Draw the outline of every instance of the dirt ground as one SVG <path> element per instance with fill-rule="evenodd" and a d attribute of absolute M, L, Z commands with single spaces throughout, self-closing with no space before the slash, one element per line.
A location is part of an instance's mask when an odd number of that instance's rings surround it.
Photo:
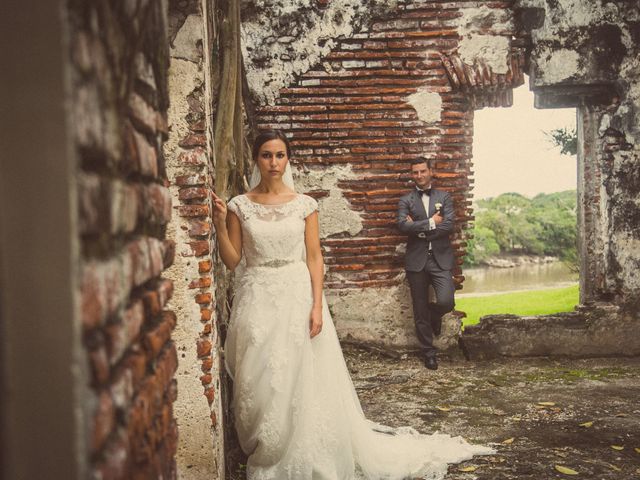
<path fill-rule="evenodd" d="M 407 355 L 396 358 L 346 346 L 345 356 L 366 415 L 372 420 L 395 427 L 409 425 L 424 433 L 439 432 L 462 436 L 472 443 L 489 444 L 498 450 L 495 455 L 475 458 L 464 463 L 450 466 L 446 480 L 569 479 L 640 479 L 640 358 L 560 359 L 533 358 L 484 361 L 467 361 L 460 357 L 439 357 L 440 367 L 437 371 L 426 370 L 417 356 Z M 555 467 L 566 467 L 578 473 L 571 475 L 559 472 Z M 245 478 L 241 466 L 230 478 Z"/>
<path fill-rule="evenodd" d="M 425 369 L 417 357 L 411 356 L 395 359 L 349 348 L 344 352 L 367 418 L 393 426 L 410 425 L 424 433 L 439 432 L 462 436 L 471 442 L 493 445 L 498 451 L 494 456 L 478 457 L 462 464 L 450 466 L 447 480 L 555 479 L 560 478 L 603 479 L 640 479 L 640 358 L 572 359 L 527 358 L 473 362 L 458 358 L 440 358 L 440 368 L 436 372 Z M 579 474 L 569 475 L 557 471 L 555 466 L 568 467 Z"/>

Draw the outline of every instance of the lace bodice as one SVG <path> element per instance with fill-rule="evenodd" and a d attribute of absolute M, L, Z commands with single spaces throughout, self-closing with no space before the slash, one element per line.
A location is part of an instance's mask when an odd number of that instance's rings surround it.
<path fill-rule="evenodd" d="M 299 193 L 294 199 L 284 204 L 270 205 L 260 204 L 252 201 L 245 195 L 235 196 L 228 204 L 228 209 L 239 217 L 242 228 L 243 254 L 247 267 L 264 266 L 271 266 L 275 267 L 303 260 L 305 256 L 304 234 L 305 226 L 305 218 L 318 208 L 317 202 L 313 198 Z"/>

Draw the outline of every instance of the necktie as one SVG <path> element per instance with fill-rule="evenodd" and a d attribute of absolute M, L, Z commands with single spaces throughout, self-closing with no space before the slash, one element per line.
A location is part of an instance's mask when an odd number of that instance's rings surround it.
<path fill-rule="evenodd" d="M 425 195 L 430 196 L 431 192 L 431 188 L 428 188 L 423 190 L 419 189 L 417 190 L 420 196 Z"/>

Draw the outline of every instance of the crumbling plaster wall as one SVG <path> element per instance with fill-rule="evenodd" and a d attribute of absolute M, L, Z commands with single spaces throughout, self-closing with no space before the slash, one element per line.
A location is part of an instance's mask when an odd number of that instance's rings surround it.
<path fill-rule="evenodd" d="M 463 339 L 476 356 L 515 355 L 567 355 L 571 356 L 640 355 L 640 334 L 638 330 L 640 299 L 640 176 L 640 5 L 636 2 L 558 0 L 553 1 L 523 0 L 516 2 L 515 8 L 521 21 L 520 30 L 529 39 L 531 83 L 539 107 L 575 106 L 578 110 L 579 212 L 579 245 L 581 260 L 581 305 L 574 312 L 537 318 L 493 316 L 485 317 L 479 326 L 465 330 Z"/>
<path fill-rule="evenodd" d="M 209 192 L 213 185 L 213 155 L 210 117 L 206 114 L 213 103 L 209 85 L 211 81 L 208 60 L 204 54 L 213 55 L 207 33 L 206 4 L 197 0 L 171 1 L 169 5 L 170 43 L 169 85 L 170 103 L 168 114 L 170 134 L 163 151 L 167 164 L 167 170 L 174 211 L 166 233 L 176 242 L 176 260 L 166 275 L 173 280 L 175 288 L 171 304 L 178 317 L 174 337 L 178 352 L 178 367 L 176 374 L 178 395 L 174 405 L 180 434 L 176 458 L 178 477 L 192 480 L 224 478 L 224 440 L 222 420 L 219 344 L 215 311 L 215 285 L 213 271 L 214 266 Z"/>
<path fill-rule="evenodd" d="M 558 0 L 554 2 L 525 0 L 516 3 L 518 9 L 538 10 L 540 22 L 531 26 L 531 84 L 539 106 L 574 105 L 580 108 L 580 119 L 583 124 L 581 141 L 586 147 L 581 156 L 581 168 L 598 177 L 582 194 L 582 209 L 592 211 L 584 226 L 583 243 L 598 242 L 600 250 L 596 251 L 583 244 L 587 271 L 584 300 L 607 300 L 637 308 L 640 291 L 640 205 L 637 200 L 640 193 L 640 33 L 640 5 L 636 2 Z"/>
<path fill-rule="evenodd" d="M 410 159 L 423 154 L 436 160 L 438 175 L 435 183 L 453 194 L 458 223 L 454 238 L 460 264 L 465 245 L 463 229 L 472 218 L 470 205 L 472 120 L 475 106 L 462 90 L 460 81 L 453 82 L 441 56 L 454 56 L 459 74 L 476 80 L 467 87 L 474 88 L 478 99 L 487 91 L 503 93 L 497 102 L 506 107 L 510 101 L 508 90 L 522 80 L 513 59 L 511 39 L 515 29 L 509 2 L 367 1 L 264 0 L 243 2 L 243 51 L 249 87 L 257 105 L 258 127 L 282 128 L 293 141 L 295 175 L 299 190 L 315 196 L 320 204 L 321 233 L 327 268 L 327 296 L 341 337 L 363 342 L 402 348 L 415 346 L 414 329 L 402 262 L 405 238 L 395 228 L 395 212 L 399 196 L 410 188 L 408 177 Z M 447 323 L 453 331 L 460 323 L 452 314 Z M 454 334 L 442 346 L 455 344 Z M 453 273 L 462 281 L 460 267 Z"/>

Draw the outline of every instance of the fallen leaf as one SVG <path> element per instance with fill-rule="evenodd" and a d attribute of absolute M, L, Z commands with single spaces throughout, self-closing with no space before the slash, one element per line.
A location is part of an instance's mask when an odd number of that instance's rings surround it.
<path fill-rule="evenodd" d="M 505 445 L 512 444 L 515 439 L 516 438 L 512 437 L 500 442 Z"/>
<path fill-rule="evenodd" d="M 437 406 L 436 407 L 437 409 L 441 411 L 446 412 L 450 411 L 451 409 L 447 407 Z"/>
<path fill-rule="evenodd" d="M 640 448 L 635 448 L 633 449 L 637 452 L 636 453 L 640 454 Z"/>
<path fill-rule="evenodd" d="M 609 464 L 609 467 L 613 470 L 619 472 L 623 470 L 619 467 L 615 465 L 611 464 Z"/>
<path fill-rule="evenodd" d="M 557 404 L 554 402 L 549 402 L 543 401 L 545 402 L 538 402 L 537 404 L 541 406 L 554 406 Z"/>
<path fill-rule="evenodd" d="M 555 465 L 555 469 L 559 472 L 568 475 L 578 475 L 578 472 L 570 468 L 560 465 Z"/>
<path fill-rule="evenodd" d="M 617 451 L 621 451 L 624 450 L 624 446 L 616 445 L 611 445 L 611 448 Z"/>
<path fill-rule="evenodd" d="M 579 426 L 585 428 L 589 428 L 593 425 L 593 421 L 590 421 L 586 422 L 579 424 Z"/>
<path fill-rule="evenodd" d="M 626 417 L 629 415 L 626 413 L 619 413 L 615 414 L 615 417 Z"/>
<path fill-rule="evenodd" d="M 468 466 L 464 467 L 460 467 L 459 466 L 458 471 L 463 472 L 472 472 L 476 470 L 477 470 L 478 467 L 474 466 Z"/>

